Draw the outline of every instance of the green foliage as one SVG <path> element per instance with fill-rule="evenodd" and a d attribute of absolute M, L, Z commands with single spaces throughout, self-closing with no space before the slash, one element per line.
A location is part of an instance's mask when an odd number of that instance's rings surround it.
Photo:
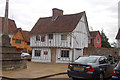
<path fill-rule="evenodd" d="M 32 55 L 32 50 L 28 50 L 29 54 Z"/>
<path fill-rule="evenodd" d="M 102 29 L 101 34 L 101 47 L 107 48 L 111 48 L 111 46 L 109 42 L 107 41 L 109 40 L 103 31 Z"/>

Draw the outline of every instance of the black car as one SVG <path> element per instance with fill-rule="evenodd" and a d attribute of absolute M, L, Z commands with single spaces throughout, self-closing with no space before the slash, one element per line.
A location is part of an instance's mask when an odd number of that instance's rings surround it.
<path fill-rule="evenodd" d="M 98 79 L 99 80 L 104 80 L 102 79 L 112 77 L 112 72 L 114 67 L 108 60 L 105 56 L 84 56 L 79 58 L 74 62 L 69 64 L 68 67 L 67 73 L 69 77 L 70 77 L 74 80 L 79 79 L 96 80 Z"/>
<path fill-rule="evenodd" d="M 120 80 L 120 60 L 119 62 L 115 68 L 113 69 L 113 73 L 112 80 Z"/>

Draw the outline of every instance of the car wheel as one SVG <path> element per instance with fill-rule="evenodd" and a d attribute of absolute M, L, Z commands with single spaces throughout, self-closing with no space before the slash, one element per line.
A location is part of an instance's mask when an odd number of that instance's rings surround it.
<path fill-rule="evenodd" d="M 99 79 L 100 80 L 104 80 L 104 75 L 101 73 L 100 72 Z"/>

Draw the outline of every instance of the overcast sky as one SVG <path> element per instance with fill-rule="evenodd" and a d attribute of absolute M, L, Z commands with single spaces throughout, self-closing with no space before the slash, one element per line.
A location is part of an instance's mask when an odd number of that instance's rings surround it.
<path fill-rule="evenodd" d="M 115 37 L 117 33 L 118 29 L 118 4 L 119 0 L 9 0 L 9 18 L 15 20 L 16 24 L 19 29 L 20 26 L 23 30 L 27 30 L 30 31 L 33 27 L 37 21 L 40 17 L 47 17 L 52 16 L 52 9 L 54 8 L 58 8 L 63 10 L 64 12 L 64 14 L 71 14 L 78 13 L 82 11 L 86 11 L 87 18 L 90 31 L 93 27 L 93 30 L 97 30 L 101 31 L 103 29 L 106 35 L 109 39 L 109 42 L 111 42 L 115 41 Z M 0 17 L 2 17 L 4 16 L 5 2 L 7 0 L 0 0 Z"/>

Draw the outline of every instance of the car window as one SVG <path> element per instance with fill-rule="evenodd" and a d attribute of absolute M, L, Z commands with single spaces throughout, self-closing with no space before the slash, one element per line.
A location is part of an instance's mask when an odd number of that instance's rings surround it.
<path fill-rule="evenodd" d="M 116 67 L 120 69 L 120 60 Z"/>
<path fill-rule="evenodd" d="M 84 63 L 95 63 L 97 61 L 97 57 L 82 57 L 78 58 L 75 62 Z"/>
<path fill-rule="evenodd" d="M 105 57 L 101 57 L 99 60 L 99 62 L 103 62 L 101 63 L 99 64 L 103 64 L 108 63 L 108 59 Z"/>

